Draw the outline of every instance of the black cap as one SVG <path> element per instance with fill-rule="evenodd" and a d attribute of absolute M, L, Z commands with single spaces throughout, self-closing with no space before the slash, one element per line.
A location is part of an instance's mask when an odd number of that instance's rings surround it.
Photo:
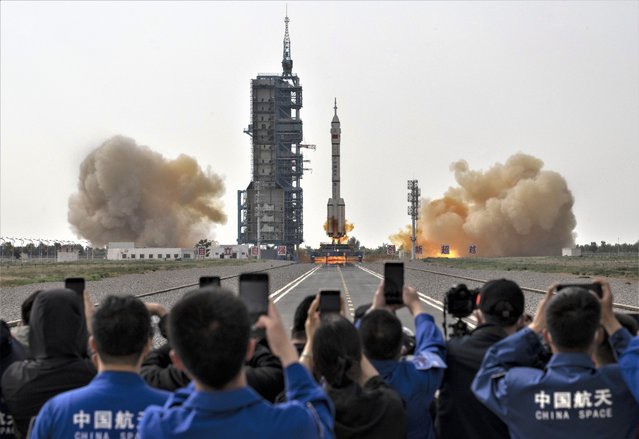
<path fill-rule="evenodd" d="M 524 295 L 521 289 L 515 282 L 505 279 L 492 280 L 483 285 L 480 290 L 479 301 L 479 309 L 485 314 L 507 319 L 518 318 L 524 313 Z"/>

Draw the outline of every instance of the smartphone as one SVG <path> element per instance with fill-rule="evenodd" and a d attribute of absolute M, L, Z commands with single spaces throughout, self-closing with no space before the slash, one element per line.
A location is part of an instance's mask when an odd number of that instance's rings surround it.
<path fill-rule="evenodd" d="M 404 264 L 400 262 L 387 262 L 384 266 L 384 295 L 386 304 L 393 305 L 399 305 L 403 304 L 404 269 Z"/>
<path fill-rule="evenodd" d="M 83 278 L 66 278 L 65 281 L 65 288 L 72 290 L 78 294 L 80 296 L 82 296 L 85 289 L 85 279 Z"/>
<path fill-rule="evenodd" d="M 331 313 L 340 313 L 340 294 L 341 294 L 339 290 L 320 290 L 320 296 L 319 309 L 320 315 L 325 315 Z"/>
<path fill-rule="evenodd" d="M 583 283 L 585 284 L 561 284 L 557 286 L 556 290 L 559 291 L 564 288 L 571 287 L 577 287 L 582 288 L 593 291 L 600 299 L 603 295 L 603 293 L 602 289 L 601 284 L 597 283 L 591 283 L 587 284 Z"/>
<path fill-rule="evenodd" d="M 221 287 L 221 281 L 219 276 L 201 276 L 199 280 L 199 284 L 200 288 L 207 286 Z"/>
<path fill-rule="evenodd" d="M 244 273 L 239 275 L 239 295 L 245 304 L 248 310 L 251 325 L 254 325 L 260 316 L 268 313 L 269 278 L 267 273 Z M 264 337 L 264 330 L 260 328 L 252 328 L 252 336 L 256 338 L 260 338 Z"/>

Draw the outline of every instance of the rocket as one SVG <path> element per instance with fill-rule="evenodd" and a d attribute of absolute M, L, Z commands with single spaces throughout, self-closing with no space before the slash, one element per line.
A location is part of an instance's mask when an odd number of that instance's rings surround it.
<path fill-rule="evenodd" d="M 336 98 L 334 107 L 335 113 L 331 123 L 332 164 L 332 197 L 328 200 L 327 207 L 327 235 L 335 240 L 346 235 L 345 228 L 345 202 L 340 196 L 340 141 L 341 133 L 340 122 L 337 113 Z"/>

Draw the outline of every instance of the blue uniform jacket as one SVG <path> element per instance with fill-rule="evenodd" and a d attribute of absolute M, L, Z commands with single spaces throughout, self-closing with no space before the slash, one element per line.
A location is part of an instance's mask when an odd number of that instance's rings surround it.
<path fill-rule="evenodd" d="M 435 438 L 429 407 L 436 391 L 440 385 L 444 374 L 445 342 L 431 315 L 422 313 L 415 316 L 416 338 L 415 355 L 411 361 L 381 360 L 370 360 L 373 365 L 388 384 L 399 393 L 406 405 L 407 433 L 407 439 Z"/>
<path fill-rule="evenodd" d="M 530 368 L 542 347 L 538 334 L 526 328 L 497 343 L 488 350 L 481 367 L 472 384 L 472 389 L 476 397 L 500 417 L 508 426 L 512 438 L 618 438 L 633 438 L 639 422 L 639 406 L 632 396 L 622 378 L 619 365 L 613 364 L 596 369 L 590 357 L 584 353 L 557 353 L 551 358 L 545 370 Z M 613 345 L 627 341 L 621 329 L 611 336 L 610 340 Z"/>
<path fill-rule="evenodd" d="M 104 437 L 119 438 L 134 438 L 137 432 L 137 423 L 148 405 L 163 404 L 168 399 L 170 393 L 149 387 L 138 374 L 130 372 L 114 372 L 108 371 L 99 373 L 87 386 L 62 393 L 47 401 L 38 414 L 31 434 L 30 439 L 54 438 L 89 438 L 101 433 Z"/>
<path fill-rule="evenodd" d="M 630 343 L 628 347 L 622 355 L 619 361 L 621 372 L 630 390 L 633 394 L 636 400 L 639 402 L 639 336 L 635 336 Z"/>
<path fill-rule="evenodd" d="M 287 402 L 280 404 L 272 404 L 264 400 L 250 387 L 221 392 L 205 392 L 197 391 L 192 384 L 176 392 L 175 397 L 170 398 L 163 407 L 148 407 L 139 426 L 140 438 L 158 439 L 163 438 L 242 438 L 333 438 L 333 406 L 325 392 L 317 385 L 308 372 L 301 364 L 295 363 L 284 369 Z"/>

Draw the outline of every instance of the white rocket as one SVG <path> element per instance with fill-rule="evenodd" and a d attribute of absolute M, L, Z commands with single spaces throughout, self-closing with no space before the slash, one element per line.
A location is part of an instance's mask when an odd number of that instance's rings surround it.
<path fill-rule="evenodd" d="M 331 123 L 332 164 L 332 197 L 328 200 L 327 207 L 327 235 L 332 238 L 337 239 L 345 236 L 345 202 L 340 196 L 340 141 L 341 133 L 340 122 L 337 113 L 336 98 L 334 107 L 335 113 Z"/>

